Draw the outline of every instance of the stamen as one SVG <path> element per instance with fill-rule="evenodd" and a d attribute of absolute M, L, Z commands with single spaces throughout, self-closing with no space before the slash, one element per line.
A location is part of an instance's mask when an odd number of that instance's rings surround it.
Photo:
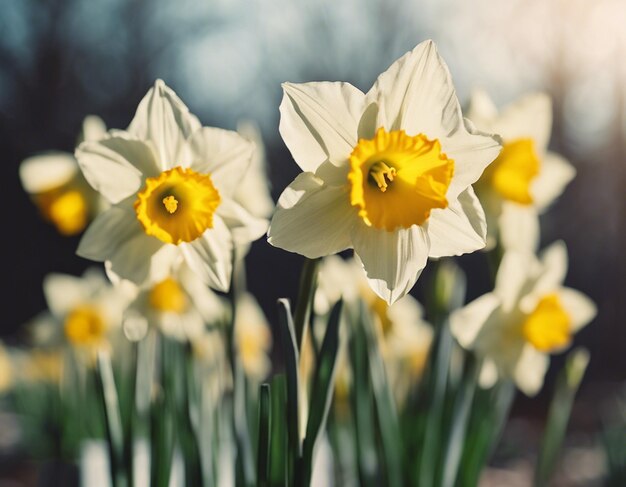
<path fill-rule="evenodd" d="M 176 212 L 178 207 L 178 203 L 179 203 L 174 196 L 170 195 L 162 199 L 163 204 L 168 212 L 172 214 Z"/>
<path fill-rule="evenodd" d="M 392 182 L 396 174 L 396 169 L 387 165 L 384 161 L 380 161 L 373 163 L 369 170 L 369 176 L 373 182 L 379 188 L 382 193 L 386 192 L 388 185 L 387 181 Z"/>

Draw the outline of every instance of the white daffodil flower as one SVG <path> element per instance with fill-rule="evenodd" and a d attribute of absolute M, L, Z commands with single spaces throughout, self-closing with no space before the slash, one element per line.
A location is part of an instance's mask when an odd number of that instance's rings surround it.
<path fill-rule="evenodd" d="M 62 152 L 48 152 L 40 155 L 30 157 L 21 162 L 19 173 L 22 186 L 31 197 L 44 219 L 54 225 L 60 234 L 68 236 L 75 235 L 83 231 L 90 221 L 101 211 L 106 207 L 106 203 L 87 183 L 80 172 L 77 162 L 73 154 Z M 106 133 L 106 128 L 103 121 L 99 118 L 94 116 L 87 116 L 83 122 L 83 128 L 79 141 L 88 140 L 96 140 Z"/>
<path fill-rule="evenodd" d="M 113 205 L 88 227 L 76 253 L 86 258 L 106 262 L 108 272 L 137 284 L 160 282 L 168 276 L 174 263 L 182 256 L 191 268 L 210 286 L 221 291 L 228 290 L 231 278 L 234 243 L 247 243 L 260 237 L 267 229 L 267 221 L 252 216 L 233 200 L 232 196 L 249 165 L 253 154 L 253 145 L 235 132 L 202 126 L 173 91 L 159 79 L 139 104 L 136 114 L 126 131 L 111 130 L 106 137 L 94 142 L 86 141 L 77 148 L 76 157 L 87 181 Z"/>
<path fill-rule="evenodd" d="M 354 304 L 361 298 L 369 308 L 375 323 L 381 351 L 386 367 L 389 379 L 399 403 L 404 403 L 403 399 L 410 388 L 421 376 L 432 341 L 433 333 L 432 327 L 424 320 L 422 305 L 410 295 L 406 295 L 390 306 L 371 290 L 359 264 L 352 259 L 346 261 L 336 255 L 324 258 L 320 266 L 317 291 L 314 302 L 316 313 L 322 315 L 328 313 L 333 305 L 342 297 L 347 304 Z M 349 387 L 350 379 L 349 372 L 342 371 L 337 377 L 341 377 L 338 387 L 343 394 L 341 388 Z"/>
<path fill-rule="evenodd" d="M 268 234 L 270 244 L 312 258 L 330 255 L 352 247 L 363 266 L 372 289 L 388 303 L 393 303 L 410 290 L 430 257 L 434 258 L 471 252 L 484 247 L 486 235 L 485 215 L 471 187 L 499 152 L 500 146 L 495 138 L 476 131 L 472 125 L 464 121 L 447 66 L 438 54 L 433 41 L 426 41 L 402 57 L 381 75 L 367 95 L 348 83 L 328 82 L 297 84 L 285 83 L 281 110 L 280 132 L 294 158 L 303 171 L 281 195 Z"/>
<path fill-rule="evenodd" d="M 271 370 L 271 363 L 268 355 L 272 345 L 272 337 L 269 324 L 260 306 L 251 294 L 245 293 L 237 299 L 234 328 L 235 345 L 245 372 L 248 377 L 258 381 L 263 380 Z"/>
<path fill-rule="evenodd" d="M 556 242 L 543 252 L 539 261 L 533 254 L 511 251 L 506 252 L 499 267 L 494 291 L 480 297 L 452 314 L 450 320 L 452 333 L 462 347 L 474 351 L 484 362 L 480 380 L 482 387 L 489 387 L 500 377 L 513 379 L 521 391 L 530 396 L 536 394 L 542 386 L 544 376 L 549 364 L 549 354 L 561 351 L 570 345 L 574 334 L 593 319 L 596 313 L 596 308 L 593 302 L 580 292 L 562 286 L 567 270 L 567 251 L 564 243 Z"/>
<path fill-rule="evenodd" d="M 539 224 L 538 217 L 563 191 L 566 186 L 575 176 L 575 168 L 560 155 L 547 150 L 552 128 L 552 104 L 548 94 L 534 93 L 522 97 L 499 112 L 486 93 L 479 91 L 472 95 L 468 116 L 477 127 L 501 135 L 504 145 L 499 157 L 492 163 L 475 186 L 476 191 L 486 211 L 488 226 L 488 246 L 494 246 L 498 235 L 505 249 L 535 252 L 539 244 Z"/>
<path fill-rule="evenodd" d="M 50 274 L 45 277 L 43 287 L 49 311 L 34 319 L 32 330 L 34 343 L 39 346 L 52 347 L 68 344 L 78 351 L 87 353 L 87 359 L 93 358 L 94 351 L 110 348 L 112 342 L 120 336 L 123 313 L 134 297 L 134 290 L 126 285 L 112 286 L 99 269 L 89 269 L 80 277 L 63 274 Z"/>
<path fill-rule="evenodd" d="M 214 324 L 224 321 L 228 310 L 223 300 L 207 287 L 199 276 L 188 267 L 183 261 L 174 272 L 163 280 L 141 290 L 134 301 L 125 312 L 124 325 L 126 334 L 133 339 L 139 339 L 147 332 L 148 326 L 155 326 L 168 336 L 178 341 L 191 341 L 197 339 L 205 333 L 205 324 Z"/>

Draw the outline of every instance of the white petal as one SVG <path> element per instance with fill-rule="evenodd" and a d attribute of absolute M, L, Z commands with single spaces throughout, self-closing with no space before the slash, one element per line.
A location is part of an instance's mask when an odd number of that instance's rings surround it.
<path fill-rule="evenodd" d="M 180 157 L 187 138 L 202 126 L 196 117 L 190 113 L 187 107 L 171 88 L 165 85 L 163 81 L 158 79 L 139 104 L 135 116 L 128 127 L 128 131 L 143 140 L 148 140 L 153 142 L 159 155 L 160 167 L 162 171 L 182 164 Z"/>
<path fill-rule="evenodd" d="M 505 142 L 521 138 L 530 138 L 534 140 L 537 152 L 540 158 L 547 148 L 550 137 L 552 124 L 552 103 L 550 97 L 544 93 L 533 93 L 524 96 L 515 102 L 504 108 L 498 118 L 491 127 L 484 129 L 492 130 L 502 136 Z"/>
<path fill-rule="evenodd" d="M 249 212 L 256 217 L 268 218 L 272 215 L 275 205 L 270 193 L 270 188 L 271 184 L 269 180 L 265 150 L 261 134 L 257 125 L 249 121 L 245 121 L 238 124 L 237 130 L 248 140 L 253 143 L 254 147 L 253 155 L 251 165 L 243 179 L 238 186 L 233 196 L 234 200 L 245 208 Z"/>
<path fill-rule="evenodd" d="M 186 291 L 192 299 L 195 307 L 207 323 L 214 324 L 223 317 L 226 311 L 225 304 L 220 297 L 207 286 L 197 273 L 192 270 L 188 265 L 184 264 L 181 268 L 178 275 L 181 283 Z"/>
<path fill-rule="evenodd" d="M 384 125 L 387 130 L 398 130 L 403 129 L 410 135 L 425 134 L 430 138 L 439 138 L 447 136 L 460 128 L 463 124 L 461 111 L 447 66 L 438 53 L 435 44 L 430 40 L 421 43 L 392 64 L 385 72 L 380 75 L 367 96 L 368 100 L 376 100 L 380 106 L 379 125 Z"/>
<path fill-rule="evenodd" d="M 434 209 L 428 221 L 428 234 L 430 241 L 430 250 L 429 257 L 434 258 L 463 254 L 476 251 L 485 247 L 487 230 L 485 214 L 482 207 L 471 186 L 460 194 L 458 200 L 453 201 L 447 209 Z"/>
<path fill-rule="evenodd" d="M 429 247 L 428 235 L 422 227 L 415 225 L 407 229 L 401 229 L 391 232 L 368 227 L 361 223 L 354 226 L 352 234 L 352 239 L 356 256 L 360 259 L 368 278 L 369 283 L 375 293 L 390 304 L 392 304 L 410 291 L 424 268 L 428 257 Z"/>
<path fill-rule="evenodd" d="M 540 232 L 539 218 L 535 208 L 531 206 L 521 205 L 507 201 L 502 202 L 502 210 L 498 220 L 501 244 L 505 250 L 516 250 L 522 252 L 536 252 L 539 246 Z"/>
<path fill-rule="evenodd" d="M 200 173 L 209 173 L 214 184 L 222 196 L 231 196 L 246 173 L 251 162 L 254 147 L 251 143 L 236 132 L 217 128 L 203 127 L 194 133 L 188 141 L 188 147 L 191 152 L 191 168 Z"/>
<path fill-rule="evenodd" d="M 240 244 L 248 244 L 258 239 L 267 232 L 268 224 L 268 220 L 264 218 L 258 218 L 253 216 L 245 209 L 240 205 L 233 201 L 228 199 L 222 201 L 217 210 L 217 213 L 222 219 L 231 232 L 235 243 Z"/>
<path fill-rule="evenodd" d="M 107 272 L 112 273 L 119 278 L 127 280 L 139 286 L 148 283 L 153 283 L 165 278 L 170 270 L 172 262 L 177 254 L 176 246 L 165 244 L 156 238 L 141 232 L 119 245 L 107 261 Z"/>
<path fill-rule="evenodd" d="M 351 247 L 350 235 L 351 229 L 357 217 L 355 209 L 349 204 L 349 196 L 345 187 L 332 187 L 325 184 L 311 173 L 302 173 L 286 188 L 280 198 L 268 232 L 268 242 L 274 246 L 312 258 L 330 255 Z"/>
<path fill-rule="evenodd" d="M 205 283 L 217 290 L 226 292 L 229 288 L 232 273 L 233 245 L 232 237 L 225 223 L 218 215 L 214 215 L 213 222 L 213 228 L 204 232 L 202 236 L 189 243 L 184 243 L 179 245 L 185 259 L 190 268 L 200 276 Z"/>
<path fill-rule="evenodd" d="M 499 155 L 501 148 L 500 139 L 495 136 L 481 132 L 468 120 L 464 120 L 463 125 L 448 137 L 441 139 L 442 149 L 445 154 L 454 161 L 454 174 L 446 196 L 450 199 L 454 198 L 468 187 L 478 180 L 487 166 Z"/>
<path fill-rule="evenodd" d="M 541 166 L 539 174 L 532 183 L 531 192 L 535 205 L 540 213 L 541 213 L 561 195 L 565 188 L 572 180 L 576 174 L 576 170 L 567 160 L 555 153 L 547 152 L 541 161 Z"/>
<path fill-rule="evenodd" d="M 483 327 L 488 321 L 494 312 L 500 305 L 500 300 L 494 293 L 488 293 L 478 298 L 462 308 L 454 311 L 450 317 L 450 330 L 460 345 L 467 349 L 472 348 Z"/>
<path fill-rule="evenodd" d="M 143 230 L 135 215 L 130 205 L 125 205 L 121 204 L 110 207 L 109 209 L 97 216 L 95 220 L 89 225 L 80 242 L 76 254 L 84 258 L 102 262 L 110 258 L 123 243 L 138 235 L 144 234 Z"/>
<path fill-rule="evenodd" d="M 486 130 L 490 130 L 490 125 L 498 115 L 498 109 L 486 91 L 480 89 L 478 90 L 474 90 L 471 94 L 468 109 L 466 113 L 468 118 L 478 127 Z"/>
<path fill-rule="evenodd" d="M 84 288 L 82 279 L 71 275 L 53 273 L 46 275 L 43 281 L 43 288 L 46 301 L 48 307 L 54 316 L 61 319 L 76 306 L 84 302 L 88 296 L 88 290 Z"/>
<path fill-rule="evenodd" d="M 97 140 L 105 136 L 107 131 L 106 126 L 104 122 L 100 117 L 93 115 L 88 115 L 83 121 L 81 134 L 80 141 L 92 141 Z"/>
<path fill-rule="evenodd" d="M 524 346 L 513 371 L 513 377 L 518 388 L 525 394 L 532 397 L 537 394 L 543 385 L 544 377 L 549 366 L 549 357 L 545 354 L 539 351 L 532 346 L 528 344 Z"/>
<path fill-rule="evenodd" d="M 544 250 L 540 256 L 542 267 L 541 273 L 537 280 L 533 289 L 533 295 L 541 296 L 547 293 L 554 292 L 560 288 L 565 279 L 567 273 L 568 261 L 567 247 L 563 241 L 556 241 Z"/>
<path fill-rule="evenodd" d="M 300 84 L 283 83 L 284 96 L 280 106 L 281 117 L 279 129 L 282 137 L 298 165 L 305 171 L 315 171 L 319 165 L 327 159 L 338 165 L 345 162 L 357 143 L 358 125 L 365 108 L 365 95 L 359 90 L 348 83 L 332 82 L 316 82 Z"/>
<path fill-rule="evenodd" d="M 116 131 L 104 138 L 96 141 L 87 141 L 80 144 L 75 153 L 76 157 L 85 177 L 92 187 L 99 192 L 112 203 L 117 203 L 132 195 L 140 189 L 145 178 L 156 176 L 160 173 L 152 147 L 144 141 L 136 139 L 130 134 L 120 131 Z"/>
<path fill-rule="evenodd" d="M 78 166 L 76 160 L 71 154 L 62 152 L 52 152 L 32 157 L 26 159 L 20 164 L 19 173 L 22 185 L 27 192 L 32 193 L 41 193 L 58 187 L 70 181 L 78 173 Z"/>
<path fill-rule="evenodd" d="M 506 251 L 502 259 L 497 274 L 494 292 L 500 299 L 505 313 L 511 312 L 523 294 L 529 290 L 526 287 L 530 277 L 531 273 L 537 264 L 536 260 L 533 255 L 514 251 Z"/>
<path fill-rule="evenodd" d="M 597 308 L 594 302 L 584 294 L 576 290 L 569 288 L 563 288 L 559 290 L 558 294 L 565 309 L 572 319 L 572 331 L 576 332 L 593 320 L 597 313 Z"/>
<path fill-rule="evenodd" d="M 488 389 L 494 386 L 498 379 L 499 375 L 498 369 L 494 361 L 487 358 L 484 360 L 480 371 L 479 380 L 480 387 L 484 389 Z"/>

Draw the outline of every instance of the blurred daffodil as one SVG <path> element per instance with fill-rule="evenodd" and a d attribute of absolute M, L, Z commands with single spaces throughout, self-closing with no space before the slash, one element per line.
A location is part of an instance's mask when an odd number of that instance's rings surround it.
<path fill-rule="evenodd" d="M 77 251 L 79 255 L 97 261 L 105 261 L 109 272 L 137 284 L 159 282 L 168 277 L 173 264 L 180 256 L 213 288 L 224 291 L 229 289 L 232 270 L 233 244 L 254 241 L 266 231 L 268 221 L 251 215 L 231 198 L 253 157 L 253 145 L 235 132 L 202 126 L 172 90 L 159 79 L 141 102 L 127 131 L 110 131 L 107 136 L 97 141 L 86 141 L 77 148 L 76 157 L 87 181 L 113 205 L 95 220 L 86 231 Z"/>
<path fill-rule="evenodd" d="M 544 376 L 549 364 L 549 354 L 559 352 L 570 346 L 574 334 L 593 319 L 596 313 L 596 308 L 593 302 L 580 292 L 563 286 L 567 268 L 567 251 L 563 242 L 557 242 L 543 252 L 539 260 L 532 254 L 513 251 L 506 252 L 499 267 L 494 291 L 482 296 L 451 315 L 451 330 L 462 347 L 473 350 L 484 361 L 480 379 L 483 387 L 489 387 L 500 377 L 513 379 L 521 391 L 528 395 L 535 395 L 542 386 Z"/>
<path fill-rule="evenodd" d="M 349 304 L 353 304 L 362 299 L 368 307 L 376 325 L 376 332 L 390 382 L 400 404 L 411 386 L 420 379 L 432 341 L 433 329 L 423 318 L 423 310 L 419 302 L 410 295 L 406 295 L 390 306 L 372 291 L 369 286 L 359 264 L 353 259 L 346 261 L 336 256 L 329 256 L 323 260 L 320 268 L 317 292 L 315 298 L 315 309 L 318 314 L 326 314 L 335 302 L 342 298 Z M 342 371 L 339 376 L 338 388 L 349 388 L 350 380 L 350 372 Z"/>
<path fill-rule="evenodd" d="M 49 152 L 24 159 L 20 166 L 19 173 L 22 185 L 38 208 L 44 219 L 54 225 L 60 234 L 68 236 L 75 235 L 83 231 L 88 224 L 106 205 L 97 192 L 92 189 L 82 176 L 76 160 L 72 154 L 63 152 Z M 88 116 L 83 123 L 83 130 L 79 140 L 96 140 L 105 134 L 106 128 L 102 120 L 94 116 Z"/>
<path fill-rule="evenodd" d="M 81 278 L 63 274 L 49 274 L 44 280 L 44 292 L 49 310 L 36 318 L 33 323 L 33 340 L 37 346 L 56 347 L 67 343 L 88 360 L 92 358 L 95 351 L 110 348 L 112 340 L 116 339 L 121 327 L 123 313 L 133 296 L 133 290 L 126 286 L 112 286 L 98 269 L 88 269 Z"/>
<path fill-rule="evenodd" d="M 13 383 L 14 379 L 14 369 L 12 361 L 10 357 L 9 353 L 3 343 L 0 340 L 0 395 L 8 391 L 11 387 Z"/>
<path fill-rule="evenodd" d="M 535 252 L 539 243 L 539 224 L 537 215 L 543 212 L 562 192 L 575 175 L 575 169 L 563 157 L 547 150 L 552 127 L 552 104 L 548 95 L 540 93 L 526 95 L 499 112 L 486 93 L 479 91 L 472 96 L 468 116 L 478 128 L 496 133 L 502 136 L 504 143 L 502 151 L 496 160 L 488 167 L 475 187 L 487 214 L 489 246 L 493 246 L 499 236 L 504 248 Z"/>
<path fill-rule="evenodd" d="M 236 304 L 236 311 L 234 329 L 235 345 L 245 372 L 247 376 L 259 381 L 265 378 L 270 371 L 271 363 L 268 355 L 272 345 L 272 337 L 268 322 L 259 305 L 251 294 L 246 293 L 239 297 Z"/>
<path fill-rule="evenodd" d="M 494 137 L 480 133 L 464 121 L 448 69 L 431 41 L 426 41 L 402 57 L 380 76 L 367 95 L 349 84 L 328 82 L 284 85 L 280 127 L 281 134 L 296 161 L 303 171 L 281 195 L 268 234 L 273 245 L 313 258 L 330 255 L 352 247 L 365 270 L 371 287 L 385 301 L 392 304 L 410 290 L 430 257 L 434 258 L 471 252 L 484 247 L 486 234 L 484 213 L 471 187 L 486 167 L 499 154 L 500 146 Z"/>
<path fill-rule="evenodd" d="M 139 291 L 136 299 L 129 307 L 125 314 L 124 326 L 128 335 L 138 339 L 147 329 L 148 325 L 155 326 L 168 336 L 176 340 L 185 341 L 192 341 L 203 335 L 206 324 L 215 324 L 223 320 L 227 309 L 221 298 L 208 288 L 197 274 L 193 271 L 183 262 L 170 276 Z M 143 330 L 136 330 L 137 326 Z"/>

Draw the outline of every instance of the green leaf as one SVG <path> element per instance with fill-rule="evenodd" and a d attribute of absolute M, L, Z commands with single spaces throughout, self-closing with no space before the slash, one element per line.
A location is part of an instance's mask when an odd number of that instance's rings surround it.
<path fill-rule="evenodd" d="M 126 484 L 123 471 L 124 459 L 123 453 L 124 445 L 124 437 L 121 417 L 118 396 L 110 356 L 105 353 L 99 353 L 97 357 L 97 366 L 96 371 L 100 395 L 104 406 L 106 430 L 110 459 L 110 467 L 112 483 L 113 487 L 119 487 Z"/>
<path fill-rule="evenodd" d="M 299 350 L 300 349 L 312 306 L 313 300 L 317 285 L 318 270 L 321 259 L 306 259 L 304 263 L 300 280 L 299 290 L 294 318 L 296 342 Z"/>
<path fill-rule="evenodd" d="M 257 485 L 260 487 L 267 487 L 269 478 L 269 464 L 271 449 L 271 437 L 270 433 L 271 427 L 271 408 L 270 385 L 265 383 L 260 386 L 259 401 L 259 427 L 257 457 Z"/>
<path fill-rule="evenodd" d="M 280 336 L 285 360 L 287 396 L 287 427 L 290 450 L 294 454 L 294 458 L 300 458 L 302 454 L 302 447 L 299 430 L 299 424 L 301 384 L 299 372 L 299 354 L 293 321 L 291 315 L 290 305 L 288 299 L 279 299 L 278 304 Z"/>
<path fill-rule="evenodd" d="M 271 431 L 270 446 L 271 448 L 269 470 L 269 484 L 273 487 L 285 487 L 288 483 L 288 464 L 287 460 L 288 456 L 287 430 L 284 421 L 277 418 L 285 418 L 286 402 L 286 379 L 284 374 L 279 374 L 272 378 L 270 389 L 270 410 L 270 416 L 278 420 L 271 421 Z"/>
<path fill-rule="evenodd" d="M 361 330 L 365 333 L 367 346 L 370 377 L 376 406 L 376 411 L 382 442 L 382 447 L 387 474 L 388 486 L 393 487 L 399 487 L 403 484 L 402 471 L 402 460 L 403 456 L 402 441 L 394 397 L 388 383 L 385 369 L 373 323 L 365 303 L 361 302 L 360 308 L 362 320 Z"/>
<path fill-rule="evenodd" d="M 301 481 L 298 485 L 305 487 L 309 485 L 312 473 L 312 467 L 317 443 L 325 427 L 331 403 L 334 387 L 335 372 L 339 347 L 339 328 L 343 305 L 343 300 L 336 303 L 331 312 L 327 328 L 321 348 L 319 357 L 312 384 L 310 406 L 305 438 L 303 445 Z"/>
<path fill-rule="evenodd" d="M 560 372 L 555 389 L 554 395 L 549 409 L 547 422 L 535 472 L 534 483 L 535 487 L 547 486 L 555 469 L 566 431 L 575 397 L 589 362 L 589 352 L 581 347 L 568 354 L 564 368 Z"/>

